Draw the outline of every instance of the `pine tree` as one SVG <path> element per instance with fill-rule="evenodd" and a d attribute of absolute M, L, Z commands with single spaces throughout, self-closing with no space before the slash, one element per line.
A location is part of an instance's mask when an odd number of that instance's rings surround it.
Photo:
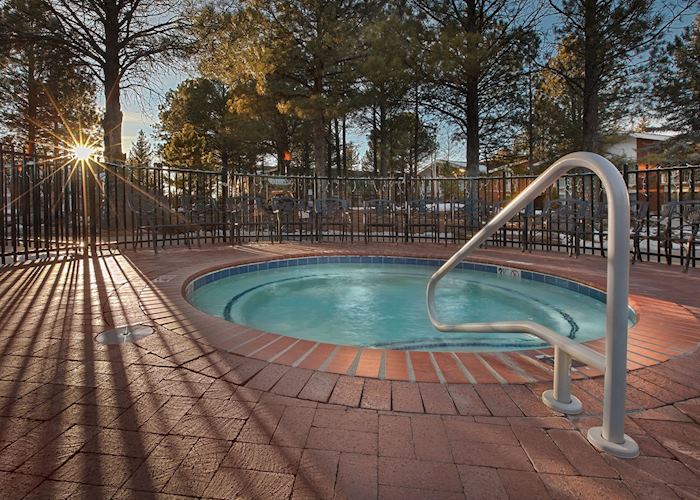
<path fill-rule="evenodd" d="M 682 36 L 678 36 L 661 51 L 656 53 L 657 60 L 657 75 L 653 82 L 657 115 L 662 119 L 665 126 L 671 129 L 698 137 L 700 136 L 700 14 L 695 17 L 693 23 L 684 29 Z"/>
<path fill-rule="evenodd" d="M 234 79 L 252 82 L 258 95 L 270 97 L 279 113 L 306 121 L 310 126 L 316 171 L 321 177 L 329 174 L 328 136 L 329 122 L 338 117 L 356 77 L 356 67 L 361 53 L 358 34 L 370 13 L 371 2 L 367 0 L 323 0 L 269 1 L 255 0 L 247 3 L 246 8 L 218 13 L 207 10 L 205 15 L 213 24 L 225 28 L 212 30 L 206 46 L 213 47 L 216 64 L 224 70 L 218 72 L 218 77 L 229 84 Z"/>
<path fill-rule="evenodd" d="M 560 42 L 566 43 L 576 63 L 569 68 L 550 65 L 546 68 L 566 81 L 579 94 L 581 102 L 581 118 L 580 141 L 582 150 L 600 152 L 603 137 L 620 117 L 633 115 L 632 107 L 640 102 L 640 96 L 647 90 L 641 77 L 650 51 L 672 21 L 692 4 L 694 0 L 678 1 L 672 14 L 664 18 L 656 0 L 562 0 L 551 3 L 562 21 L 557 31 Z"/>
<path fill-rule="evenodd" d="M 161 152 L 163 159 L 168 163 L 177 167 L 183 167 L 193 169 L 201 169 L 205 168 L 207 160 L 205 139 L 196 129 L 193 125 L 186 123 L 183 127 L 172 134 L 169 139 L 164 145 Z"/>
<path fill-rule="evenodd" d="M 684 163 L 695 164 L 700 163 L 700 15 L 697 15 L 692 23 L 684 29 L 683 34 L 653 53 L 656 76 L 652 83 L 656 117 L 660 120 L 662 127 L 679 132 L 677 136 L 649 147 L 645 158 L 647 162 L 668 163 Z"/>
<path fill-rule="evenodd" d="M 389 4 L 377 14 L 362 32 L 366 53 L 358 65 L 359 76 L 362 82 L 362 91 L 356 104 L 364 110 L 359 120 L 360 124 L 369 130 L 368 143 L 374 150 L 367 156 L 375 164 L 378 176 L 386 176 L 390 170 L 389 139 L 390 132 L 389 122 L 399 113 L 405 112 L 409 107 L 412 95 L 418 84 L 420 59 L 420 48 L 417 37 L 418 27 L 416 20 L 404 9 L 399 6 Z M 411 165 L 415 158 L 409 158 Z"/>
<path fill-rule="evenodd" d="M 280 91 L 285 88 L 281 75 L 272 68 L 261 69 L 255 63 L 261 59 L 260 50 L 265 50 L 265 40 L 256 40 L 257 29 L 265 22 L 253 8 L 218 9 L 210 4 L 196 16 L 195 28 L 198 41 L 198 68 L 203 77 L 220 82 L 229 88 L 229 109 L 254 123 L 259 137 L 259 153 L 264 154 L 274 154 L 277 159 L 278 171 L 285 172 L 289 163 L 285 159 L 285 153 L 292 150 L 291 137 L 297 127 L 297 123 L 293 116 L 278 107 L 284 96 Z M 264 82 L 257 79 L 265 71 Z"/>
<path fill-rule="evenodd" d="M 102 125 L 104 140 L 104 156 L 109 161 L 124 161 L 121 142 L 123 114 L 121 104 L 124 89 L 137 84 L 144 87 L 144 73 L 152 73 L 152 68 L 184 52 L 189 46 L 186 28 L 188 23 L 179 3 L 171 0 L 162 0 L 145 2 L 140 0 L 93 0 L 86 2 L 79 0 L 31 0 L 39 4 L 53 22 L 38 27 L 12 23 L 3 38 L 30 47 L 37 42 L 45 43 L 78 61 L 81 67 L 87 69 L 92 77 L 101 83 L 105 105 Z"/>
<path fill-rule="evenodd" d="M 136 141 L 133 143 L 130 151 L 128 160 L 130 165 L 140 167 L 149 167 L 153 158 L 152 147 L 142 129 L 140 130 Z"/>
<path fill-rule="evenodd" d="M 568 153 L 582 149 L 582 99 L 577 87 L 571 83 L 571 79 L 563 78 L 561 73 L 583 77 L 583 68 L 571 47 L 569 40 L 564 40 L 559 43 L 557 53 L 546 62 L 548 67 L 557 68 L 557 71 L 545 71 L 536 75 L 534 82 L 532 121 L 532 130 L 533 162 L 542 162 L 547 165 L 552 161 Z M 526 141 L 524 137 L 516 144 L 524 150 Z"/>
<path fill-rule="evenodd" d="M 374 171 L 375 160 L 373 155 L 380 150 L 372 145 L 375 136 L 371 134 L 369 138 L 370 146 L 366 151 L 361 161 L 362 170 L 371 171 L 376 175 L 393 177 L 398 174 L 416 174 L 412 167 L 417 157 L 419 164 L 434 154 L 437 149 L 437 142 L 434 132 L 419 122 L 417 137 L 418 151 L 415 150 L 416 144 L 416 117 L 414 113 L 407 111 L 396 114 L 387 119 L 384 128 L 384 136 L 387 171 L 383 174 Z"/>
<path fill-rule="evenodd" d="M 168 154 L 168 160 L 178 164 L 175 144 L 185 137 L 189 138 L 187 144 L 193 139 L 193 134 L 197 136 L 197 144 L 201 143 L 200 168 L 220 169 L 225 179 L 231 166 L 235 165 L 240 170 L 251 170 L 260 154 L 260 144 L 262 140 L 255 122 L 244 115 L 236 112 L 232 105 L 233 97 L 228 86 L 218 81 L 205 78 L 197 78 L 182 82 L 176 89 L 167 93 L 165 102 L 161 108 L 160 117 L 161 138 L 165 141 Z M 187 145 L 185 157 L 195 153 Z"/>
<path fill-rule="evenodd" d="M 7 36 L 0 43 L 0 53 L 5 62 L 0 68 L 0 117 L 5 126 L 18 142 L 25 144 L 25 148 L 31 155 L 38 149 L 45 153 L 53 149 L 63 154 L 79 135 L 88 136 L 93 132 L 97 122 L 95 99 L 95 86 L 90 76 L 77 60 L 63 50 L 41 40 L 21 43 Z M 40 0 L 11 0 L 5 4 L 0 14 L 0 30 L 10 34 L 12 30 L 41 32 L 57 22 Z"/>
<path fill-rule="evenodd" d="M 526 109 L 524 66 L 537 46 L 537 40 L 533 29 L 538 16 L 537 9 L 525 0 L 456 1 L 450 0 L 414 0 L 424 18 L 425 32 L 425 43 L 429 45 L 425 77 L 430 86 L 428 105 L 459 127 L 461 135 L 466 141 L 467 175 L 478 175 L 480 158 L 499 148 L 504 142 L 515 135 Z"/>

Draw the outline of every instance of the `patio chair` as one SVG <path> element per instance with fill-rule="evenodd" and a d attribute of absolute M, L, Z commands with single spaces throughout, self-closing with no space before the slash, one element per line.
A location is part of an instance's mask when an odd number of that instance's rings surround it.
<path fill-rule="evenodd" d="M 481 209 L 481 219 L 478 223 L 480 229 L 485 225 L 503 209 L 509 202 L 508 200 L 501 200 L 488 203 L 484 203 Z M 498 233 L 494 233 L 491 242 L 498 246 L 506 246 L 508 239 L 508 233 L 514 226 L 511 220 L 501 227 Z M 487 246 L 488 240 L 484 243 L 484 247 Z"/>
<path fill-rule="evenodd" d="M 235 240 L 240 244 L 242 243 L 244 234 L 247 238 L 253 234 L 255 235 L 255 241 L 259 241 L 261 235 L 265 234 L 269 235 L 270 242 L 274 242 L 275 230 L 277 226 L 275 217 L 273 211 L 269 208 L 261 197 L 253 195 L 241 195 L 232 197 L 227 200 L 227 212 L 231 243 Z"/>
<path fill-rule="evenodd" d="M 341 241 L 345 241 L 346 235 L 349 231 L 351 243 L 354 238 L 351 215 L 348 209 L 348 205 L 346 200 L 339 198 L 330 197 L 317 199 L 314 204 L 314 209 L 317 239 L 320 239 L 326 229 L 330 229 L 331 231 L 340 230 L 341 237 Z"/>
<path fill-rule="evenodd" d="M 363 212 L 363 226 L 365 237 L 365 243 L 367 243 L 374 229 L 381 231 L 382 239 L 384 238 L 386 231 L 390 231 L 390 237 L 397 243 L 399 238 L 400 220 L 395 205 L 391 200 L 385 199 L 372 199 L 366 201 Z"/>
<path fill-rule="evenodd" d="M 406 241 L 414 242 L 416 238 L 421 239 L 428 239 L 433 242 L 438 242 L 440 221 L 438 207 L 434 200 L 427 198 L 420 198 L 408 201 L 407 211 L 405 215 L 405 235 Z"/>
<path fill-rule="evenodd" d="M 546 200 L 541 217 L 541 228 L 548 234 L 550 246 L 553 237 L 556 237 L 558 247 L 561 243 L 561 237 L 564 237 L 568 255 L 576 257 L 580 256 L 580 243 L 585 240 L 586 226 L 592 227 L 592 215 L 589 210 L 590 205 L 588 201 L 572 198 L 563 199 Z"/>
<path fill-rule="evenodd" d="M 680 256 L 683 272 L 686 273 L 694 257 L 699 240 L 697 238 L 700 227 L 700 200 L 689 200 L 685 201 L 675 201 L 667 203 L 662 206 L 661 216 L 656 221 L 657 231 L 645 237 L 651 240 L 657 240 L 664 249 L 667 264 L 672 264 L 673 248 L 674 243 L 680 245 Z"/>
<path fill-rule="evenodd" d="M 489 206 L 484 200 L 472 198 L 464 198 L 466 199 L 450 203 L 450 208 L 445 215 L 445 237 L 447 242 L 449 233 L 453 243 L 466 240 L 472 236 L 484 226 L 489 217 L 490 210 Z"/>
<path fill-rule="evenodd" d="M 188 247 L 190 247 L 191 239 L 190 234 L 199 230 L 184 214 L 173 209 L 169 205 L 169 200 L 163 194 L 135 193 L 125 199 L 133 218 L 132 231 L 132 240 L 133 248 L 137 249 L 137 244 L 142 241 L 143 234 L 146 233 L 147 241 L 152 243 L 154 252 L 158 254 L 158 235 L 166 236 L 178 235 L 182 234 Z M 165 237 L 161 244 L 165 245 Z"/>
<path fill-rule="evenodd" d="M 681 257 L 683 264 L 683 272 L 687 274 L 691 261 L 695 259 L 696 245 L 700 242 L 697 237 L 700 229 L 700 200 L 693 200 L 680 202 L 678 206 L 678 211 L 680 215 L 681 227 L 678 237 L 678 241 L 681 245 Z M 686 228 L 687 232 L 683 233 Z M 685 253 L 685 258 L 682 254 Z"/>
<path fill-rule="evenodd" d="M 300 241 L 306 236 L 312 233 L 313 228 L 309 211 L 305 210 L 304 203 L 294 198 L 287 196 L 276 196 L 271 199 L 271 205 L 273 213 L 275 217 L 277 235 L 281 242 L 283 234 L 290 235 L 297 234 Z"/>
<path fill-rule="evenodd" d="M 211 235 L 213 241 L 217 235 L 217 231 L 223 227 L 225 233 L 225 216 L 214 198 L 204 195 L 195 195 L 191 196 L 183 196 L 181 210 L 195 229 L 197 240 L 199 245 L 203 232 L 206 243 L 207 232 Z"/>
<path fill-rule="evenodd" d="M 204 231 L 213 233 L 225 226 L 224 208 L 217 199 L 210 196 L 203 195 L 199 195 L 193 198 L 192 213 L 192 222 L 198 222 Z"/>
<path fill-rule="evenodd" d="M 532 251 L 532 247 L 535 243 L 534 236 L 534 232 L 536 229 L 536 220 L 537 214 L 534 202 L 530 202 L 525 208 L 520 211 L 519 216 L 520 220 L 517 229 L 520 233 L 519 236 L 521 247 L 521 251 L 530 253 Z"/>
<path fill-rule="evenodd" d="M 634 264 L 637 260 L 641 261 L 641 234 L 647 220 L 649 204 L 646 201 L 636 200 L 630 202 L 630 235 L 633 241 L 633 255 L 630 264 Z M 608 229 L 608 207 L 607 203 L 599 203 L 594 210 L 594 222 L 593 226 L 597 229 L 597 233 L 601 255 L 605 258 L 606 252 L 604 243 L 607 239 Z"/>

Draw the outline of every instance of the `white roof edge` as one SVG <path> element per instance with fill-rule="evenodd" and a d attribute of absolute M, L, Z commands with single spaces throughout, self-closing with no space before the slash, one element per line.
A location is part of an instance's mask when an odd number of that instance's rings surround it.
<path fill-rule="evenodd" d="M 634 138 L 640 139 L 661 141 L 665 141 L 674 137 L 679 134 L 676 132 L 652 133 L 642 132 L 635 132 L 628 135 Z"/>

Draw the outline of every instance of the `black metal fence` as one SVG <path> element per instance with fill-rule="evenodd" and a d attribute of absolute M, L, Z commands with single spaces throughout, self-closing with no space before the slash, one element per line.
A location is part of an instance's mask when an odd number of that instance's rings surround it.
<path fill-rule="evenodd" d="M 408 178 L 273 176 L 234 173 L 224 178 L 220 173 L 159 166 L 143 167 L 32 157 L 11 149 L 0 149 L 0 259 L 3 264 L 89 247 L 150 248 L 156 250 L 165 246 L 290 240 L 313 241 L 327 240 L 402 242 L 427 241 L 444 244 L 465 242 L 496 213 L 536 177 L 503 173 L 475 178 Z M 633 214 L 631 239 L 638 259 L 696 266 L 697 229 L 700 222 L 700 166 L 667 167 L 622 169 L 629 191 Z M 588 173 L 573 173 L 561 179 L 489 240 L 489 245 L 576 253 L 605 254 L 607 229 L 605 194 L 597 177 Z"/>

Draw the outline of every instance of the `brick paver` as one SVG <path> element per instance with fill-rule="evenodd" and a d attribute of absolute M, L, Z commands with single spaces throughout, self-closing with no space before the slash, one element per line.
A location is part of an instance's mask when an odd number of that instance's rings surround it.
<path fill-rule="evenodd" d="M 382 247 L 364 244 L 353 247 L 260 244 L 243 251 L 226 247 L 163 250 L 156 258 L 151 252 L 110 253 L 94 259 L 63 258 L 0 270 L 0 496 L 4 498 L 178 498 L 383 498 L 387 499 L 530 498 L 694 498 L 700 494 L 700 353 L 696 348 L 699 340 L 700 276 L 695 269 L 682 276 L 676 267 L 642 263 L 632 267 L 632 291 L 641 320 L 631 333 L 630 357 L 636 364 L 647 358 L 652 366 L 631 371 L 626 430 L 640 445 L 641 457 L 624 461 L 596 452 L 585 439 L 586 430 L 601 420 L 602 378 L 581 375 L 573 390 L 584 403 L 586 414 L 565 418 L 544 407 L 538 395 L 551 385 L 551 368 L 523 354 L 455 354 L 340 349 L 305 341 L 276 340 L 199 314 L 181 298 L 183 280 L 204 269 L 273 256 L 344 252 L 447 256 L 454 249 L 424 245 Z M 487 261 L 524 260 L 534 269 L 559 274 L 561 268 L 585 283 L 603 287 L 605 260 L 587 255 L 575 261 L 559 254 L 523 254 L 512 250 L 486 249 L 476 256 Z M 136 345 L 102 346 L 92 338 L 108 326 L 132 322 L 156 325 L 158 332 Z M 172 281 L 152 281 L 164 274 L 176 276 Z M 316 371 L 324 365 L 337 374 Z"/>

